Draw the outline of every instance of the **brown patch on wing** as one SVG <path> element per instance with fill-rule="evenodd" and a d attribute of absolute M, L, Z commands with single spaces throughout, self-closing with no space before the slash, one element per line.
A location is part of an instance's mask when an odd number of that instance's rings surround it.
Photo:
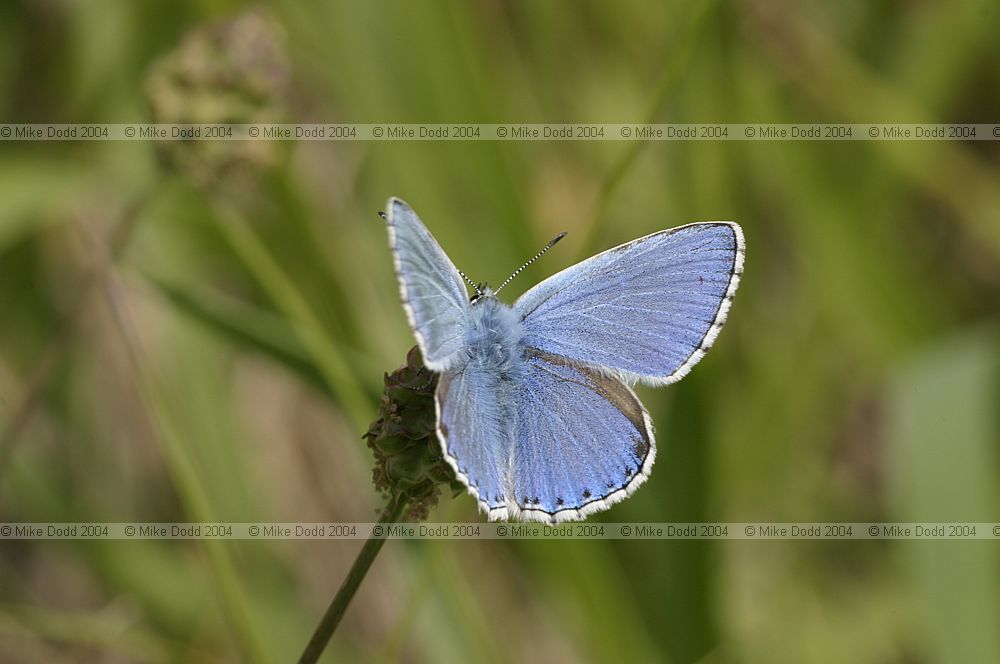
<path fill-rule="evenodd" d="M 527 355 L 537 357 L 548 363 L 569 367 L 585 376 L 589 383 L 587 387 L 598 393 L 619 410 L 633 425 L 642 438 L 636 445 L 636 454 L 641 460 L 645 461 L 650 449 L 650 443 L 643 406 L 629 388 L 620 381 L 562 356 L 551 354 L 528 346 L 526 350 Z"/>

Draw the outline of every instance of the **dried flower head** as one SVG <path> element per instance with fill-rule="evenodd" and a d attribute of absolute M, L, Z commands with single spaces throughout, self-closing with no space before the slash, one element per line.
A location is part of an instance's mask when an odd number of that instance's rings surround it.
<path fill-rule="evenodd" d="M 280 25 L 267 13 L 258 9 L 252 9 L 227 20 L 195 28 L 186 34 L 177 48 L 156 62 L 147 75 L 145 90 L 153 121 L 159 123 L 209 125 L 228 123 L 279 123 L 284 116 L 289 76 L 289 68 L 284 35 Z M 196 140 L 173 140 L 160 142 L 158 146 L 163 157 L 200 185 L 215 185 L 235 174 L 264 170 L 277 162 L 280 155 L 281 144 L 269 141 L 237 140 L 207 140 L 205 135 Z"/>
<path fill-rule="evenodd" d="M 460 494 L 463 488 L 442 456 L 436 433 L 436 411 L 433 398 L 438 376 L 423 366 L 419 348 L 415 347 L 408 352 L 406 365 L 385 376 L 385 387 L 381 398 L 378 416 L 364 436 L 375 457 L 373 479 L 376 489 L 391 494 L 401 494 L 409 500 L 409 506 L 406 518 L 413 520 L 423 520 L 437 501 L 441 485 L 448 485 L 453 495 Z"/>

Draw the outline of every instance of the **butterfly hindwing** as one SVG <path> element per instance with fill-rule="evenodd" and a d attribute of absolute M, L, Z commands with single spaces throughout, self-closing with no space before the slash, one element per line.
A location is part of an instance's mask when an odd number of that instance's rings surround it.
<path fill-rule="evenodd" d="M 517 414 L 517 428 L 512 465 L 513 492 L 516 506 L 511 506 L 511 515 L 524 519 L 559 521 L 577 519 L 606 508 L 631 494 L 649 475 L 655 456 L 655 442 L 648 414 L 631 389 L 616 378 L 561 357 L 527 347 Z"/>
<path fill-rule="evenodd" d="M 440 375 L 436 394 L 438 407 L 438 436 L 445 457 L 457 475 L 479 502 L 479 507 L 493 519 L 508 518 L 507 499 L 509 492 L 509 472 L 512 443 L 514 436 L 514 418 L 497 398 L 497 377 L 474 362 L 463 361 Z"/>
<path fill-rule="evenodd" d="M 628 381 L 660 385 L 679 381 L 704 354 L 724 322 L 742 272 L 744 243 L 741 227 L 731 222 L 696 223 L 656 233 L 604 252 L 560 272 L 526 292 L 513 306 L 523 319 L 526 344 L 552 354 L 564 356 L 591 367 L 604 367 Z"/>
<path fill-rule="evenodd" d="M 427 367 L 440 372 L 455 362 L 458 353 L 463 349 L 468 305 L 467 293 L 458 271 L 412 209 L 400 199 L 390 198 L 387 207 L 387 220 L 392 250 L 403 303 Z"/>

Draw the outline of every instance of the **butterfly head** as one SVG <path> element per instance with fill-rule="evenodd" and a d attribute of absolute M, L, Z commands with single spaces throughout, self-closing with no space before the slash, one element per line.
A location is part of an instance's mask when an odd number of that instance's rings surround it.
<path fill-rule="evenodd" d="M 496 299 L 495 293 L 487 283 L 483 282 L 475 286 L 476 293 L 471 296 L 470 301 L 471 304 L 475 304 L 490 299 Z"/>

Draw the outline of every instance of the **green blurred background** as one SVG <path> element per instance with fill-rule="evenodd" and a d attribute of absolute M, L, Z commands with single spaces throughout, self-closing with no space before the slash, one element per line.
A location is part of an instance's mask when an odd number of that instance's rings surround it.
<path fill-rule="evenodd" d="M 510 297 L 587 254 L 656 230 L 698 220 L 737 219 L 747 235 L 747 271 L 725 329 L 709 356 L 679 385 L 640 392 L 658 427 L 659 456 L 652 478 L 636 494 L 595 521 L 998 521 L 998 303 L 1000 299 L 1000 153 L 997 142 L 351 142 L 154 144 L 137 142 L 5 142 L 0 153 L 0 521 L 369 521 L 380 506 L 362 433 L 374 414 L 383 373 L 400 365 L 413 340 L 399 303 L 384 227 L 375 215 L 390 194 L 411 202 L 459 267 L 476 279 L 496 283 L 561 229 L 568 238 L 511 285 Z M 0 118 L 6 122 L 268 121 L 337 122 L 994 122 L 1000 119 L 1000 8 L 994 1 L 796 3 L 786 8 L 765 2 L 276 3 L 253 10 L 225 1 L 51 0 L 0 5 Z M 1000 659 L 1000 551 L 996 542 L 836 541 L 393 541 L 387 544 L 328 650 L 329 661 L 561 661 L 977 663 Z M 0 661 L 291 661 L 298 655 L 361 542 L 5 541 L 0 546 Z M 477 520 L 474 500 L 443 498 L 430 520 Z"/>

